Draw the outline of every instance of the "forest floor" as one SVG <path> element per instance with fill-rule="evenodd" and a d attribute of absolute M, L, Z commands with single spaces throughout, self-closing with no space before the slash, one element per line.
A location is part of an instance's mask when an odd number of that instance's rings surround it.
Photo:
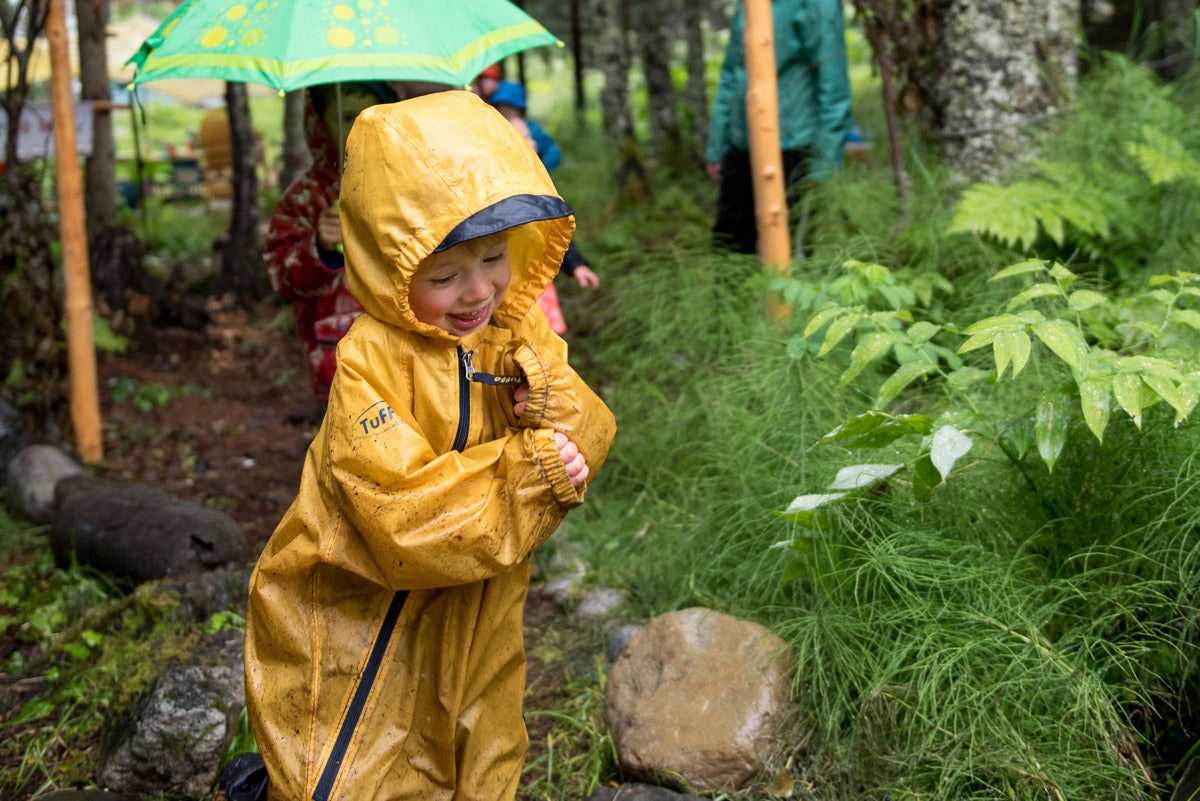
<path fill-rule="evenodd" d="M 304 413 L 313 398 L 300 342 L 290 325 L 277 324 L 291 315 L 266 302 L 250 311 L 214 303 L 210 308 L 210 323 L 205 330 L 161 329 L 129 347 L 125 354 L 104 354 L 98 366 L 105 452 L 100 474 L 108 478 L 138 481 L 182 498 L 223 510 L 240 524 L 254 553 L 260 551 L 297 493 L 307 448 L 320 423 Z M 572 642 L 572 629 L 560 605 L 534 585 L 525 610 L 528 662 L 526 710 L 554 709 L 566 692 L 567 659 L 578 662 L 582 648 L 595 648 L 594 643 Z M 550 736 L 550 718 L 532 715 L 529 720 L 531 746 L 528 763 L 533 769 Z M 527 770 L 523 786 L 540 778 Z"/>

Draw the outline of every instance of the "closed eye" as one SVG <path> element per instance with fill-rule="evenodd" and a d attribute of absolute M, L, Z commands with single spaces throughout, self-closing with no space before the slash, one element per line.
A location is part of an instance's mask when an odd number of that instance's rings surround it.
<path fill-rule="evenodd" d="M 430 283 L 436 286 L 444 286 L 449 284 L 455 276 L 451 275 L 428 279 Z"/>

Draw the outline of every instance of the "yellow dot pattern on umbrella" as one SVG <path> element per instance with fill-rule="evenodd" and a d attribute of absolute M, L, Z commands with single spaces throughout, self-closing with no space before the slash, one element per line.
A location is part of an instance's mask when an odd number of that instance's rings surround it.
<path fill-rule="evenodd" d="M 400 46 L 405 47 L 409 44 L 407 34 L 393 26 L 387 0 L 343 0 L 329 4 L 326 14 L 331 24 L 325 35 L 328 44 L 337 49 L 345 49 L 358 45 L 370 47 L 376 44 L 387 47 Z"/>
<path fill-rule="evenodd" d="M 355 46 L 371 47 L 375 44 L 386 47 L 409 46 L 407 33 L 394 27 L 387 0 L 331 0 L 326 6 L 324 14 L 329 24 L 322 34 L 329 45 L 337 49 L 345 49 Z M 260 0 L 253 4 L 235 2 L 222 8 L 220 14 L 200 35 L 201 46 L 210 49 L 232 48 L 239 45 L 244 48 L 262 48 L 267 42 L 271 15 L 280 5 L 279 0 Z"/>
<path fill-rule="evenodd" d="M 252 6 L 242 3 L 235 3 L 223 8 L 219 16 L 200 36 L 200 42 L 203 47 L 211 49 L 224 48 L 231 48 L 236 45 L 261 48 L 265 44 L 268 18 L 271 11 L 279 6 L 278 0 L 260 0 Z"/>

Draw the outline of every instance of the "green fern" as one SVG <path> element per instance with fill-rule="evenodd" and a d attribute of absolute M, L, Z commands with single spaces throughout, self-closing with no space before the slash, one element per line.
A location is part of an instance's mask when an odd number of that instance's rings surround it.
<path fill-rule="evenodd" d="M 1200 187 L 1200 160 L 1187 150 L 1184 144 L 1177 139 L 1156 128 L 1148 127 L 1142 131 L 1143 137 L 1140 141 L 1126 143 L 1126 152 L 1136 160 L 1141 168 L 1149 175 L 1151 182 L 1157 185 L 1180 180 L 1190 181 Z"/>
<path fill-rule="evenodd" d="M 1004 186 L 977 183 L 965 191 L 946 233 L 969 233 L 990 237 L 1010 247 L 1018 247 L 1028 253 L 1042 231 L 1059 246 L 1064 245 L 1068 224 L 1084 235 L 1104 238 L 1109 232 L 1109 219 L 1105 208 L 1093 199 L 1097 193 L 1082 192 L 1075 186 L 1063 186 L 1044 179 L 1031 179 Z"/>

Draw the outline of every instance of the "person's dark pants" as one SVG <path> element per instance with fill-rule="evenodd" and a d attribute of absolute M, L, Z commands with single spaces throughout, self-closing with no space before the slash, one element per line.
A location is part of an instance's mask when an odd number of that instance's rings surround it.
<path fill-rule="evenodd" d="M 752 174 L 749 152 L 731 147 L 722 160 L 721 176 L 712 241 L 713 247 L 742 253 L 753 254 L 757 252 L 757 225 L 755 215 Z M 782 151 L 783 170 L 787 178 L 785 186 L 789 201 L 794 199 L 793 194 L 796 185 L 803 177 L 807 169 L 808 149 Z"/>

